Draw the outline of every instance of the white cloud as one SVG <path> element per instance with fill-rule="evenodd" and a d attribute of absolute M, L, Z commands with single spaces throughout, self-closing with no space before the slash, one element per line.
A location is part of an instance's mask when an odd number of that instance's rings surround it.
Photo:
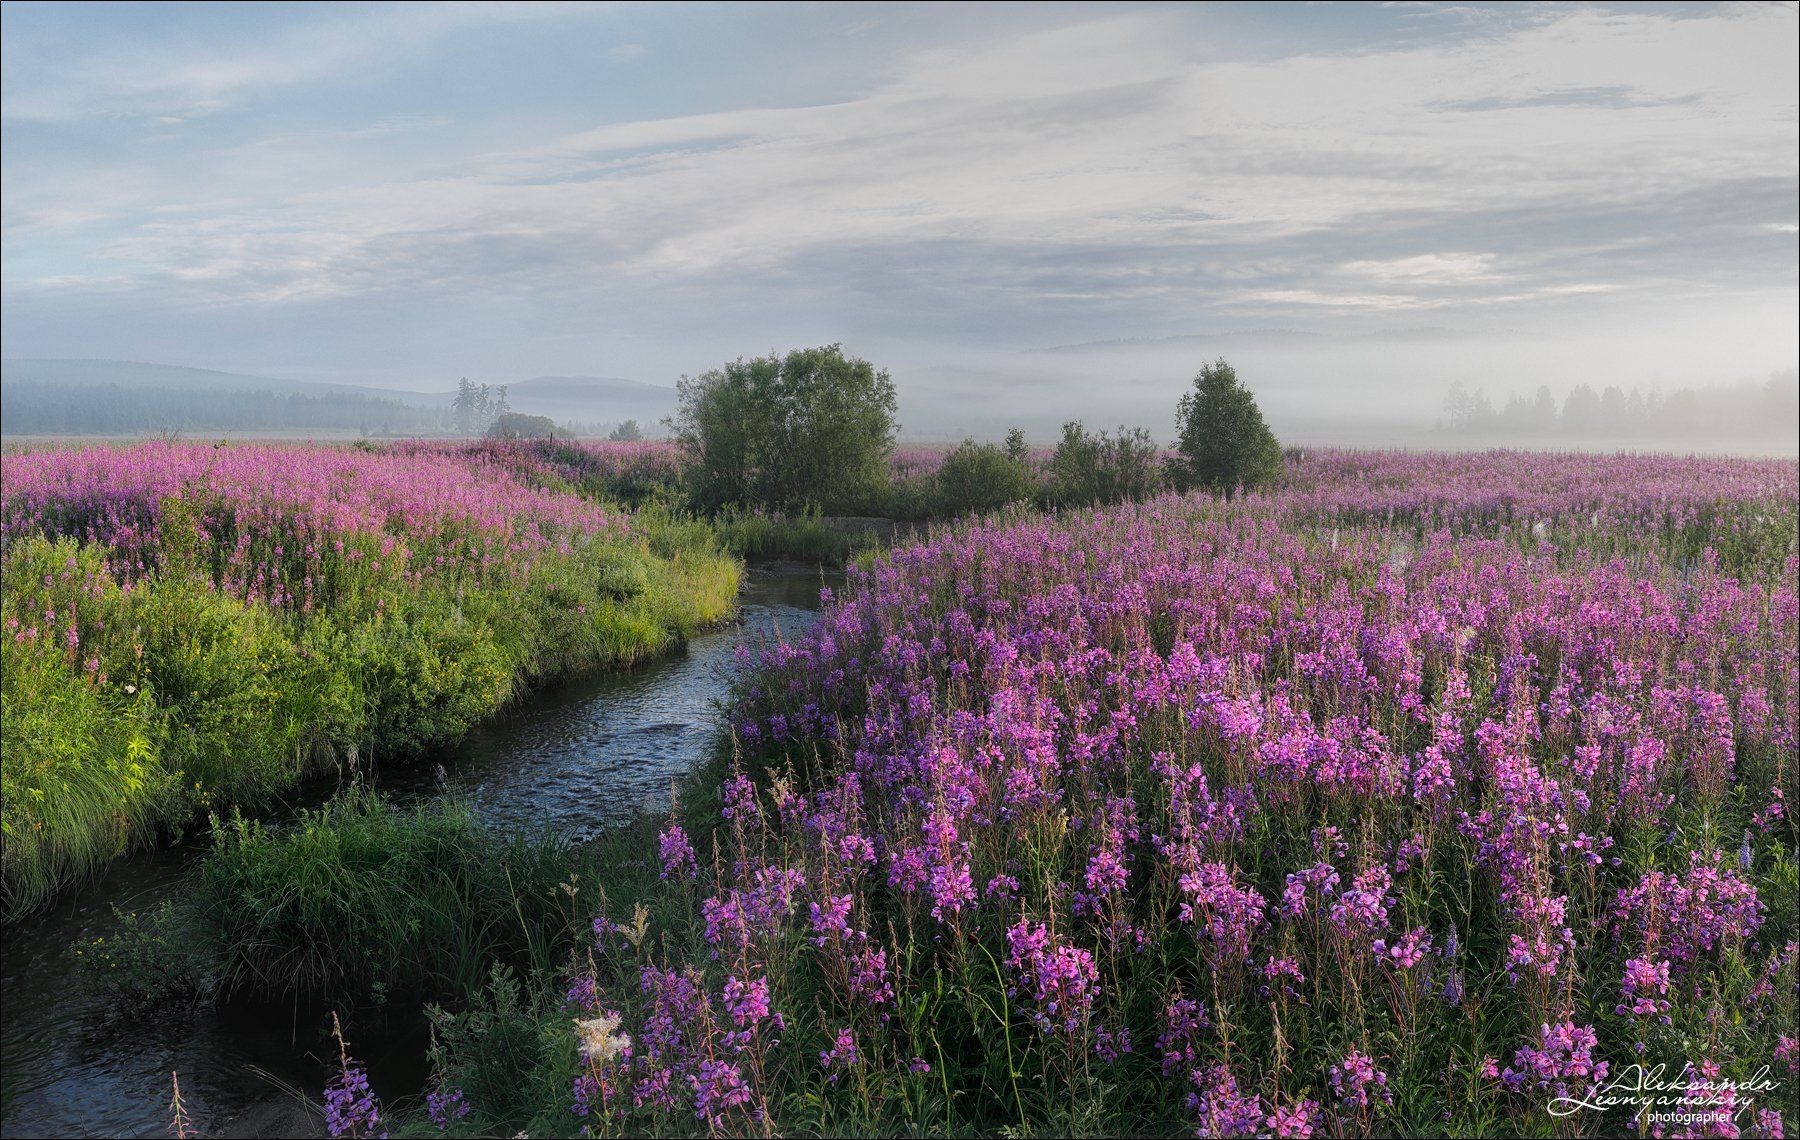
<path fill-rule="evenodd" d="M 1353 275 L 1372 277 L 1384 281 L 1451 285 L 1490 281 L 1498 276 L 1494 269 L 1495 256 L 1491 254 L 1457 253 L 1434 253 L 1386 260 L 1361 260 L 1345 263 L 1342 270 Z"/>
<path fill-rule="evenodd" d="M 189 169 L 141 189 L 20 176 L 8 189 L 8 224 L 37 237 L 110 217 L 124 228 L 100 248 L 106 265 L 235 302 L 275 302 L 420 290 L 684 288 L 745 274 L 799 273 L 822 260 L 939 289 L 1005 289 L 1021 297 L 1383 311 L 1475 309 L 1611 291 L 1582 249 L 1638 259 L 1643 285 L 1678 275 L 1655 264 L 1671 203 L 1751 182 L 1788 185 L 1795 176 L 1793 12 L 1770 7 L 1746 16 L 1685 19 L 1573 9 L 1488 36 L 1378 53 L 1297 56 L 1258 62 L 1202 62 L 1174 16 L 1147 12 L 932 49 L 898 61 L 855 99 L 812 107 L 740 107 L 524 139 L 507 149 L 301 162 L 320 141 L 268 143 L 213 157 L 217 179 Z M 314 82 L 378 46 L 409 39 L 408 20 L 433 28 L 494 15 L 436 8 L 415 16 L 389 9 L 241 60 L 188 60 L 162 79 L 128 69 L 107 98 L 132 89 L 195 107 L 265 84 Z M 1635 231 L 1594 238 L 1567 220 L 1604 202 L 1641 216 Z M 1007 253 L 949 269 L 941 251 L 950 247 Z M 1511 249 L 1471 232 L 1504 225 Z M 33 284 L 9 270 L 8 289 Z"/>

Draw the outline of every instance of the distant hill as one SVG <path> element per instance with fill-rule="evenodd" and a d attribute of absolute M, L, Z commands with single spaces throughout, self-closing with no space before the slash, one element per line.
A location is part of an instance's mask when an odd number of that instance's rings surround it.
<path fill-rule="evenodd" d="M 114 385 L 151 388 L 210 389 L 216 391 L 268 391 L 281 394 L 359 394 L 370 398 L 435 405 L 448 404 L 450 396 L 370 386 L 247 375 L 207 369 L 135 361 L 50 358 L 10 358 L 0 362 L 0 385 L 37 383 L 76 388 Z"/>
<path fill-rule="evenodd" d="M 448 402 L 429 395 L 347 385 L 287 380 L 140 362 L 48 359 L 0 360 L 0 430 L 7 435 L 141 435 L 165 432 L 345 435 L 422 434 L 443 431 Z"/>
<path fill-rule="evenodd" d="M 447 429 L 454 390 L 418 392 L 362 385 L 295 380 L 134 361 L 19 358 L 0 361 L 0 430 L 7 435 L 137 435 L 164 432 L 367 434 L 439 434 Z M 650 434 L 677 407 L 674 389 L 613 377 L 544 376 L 506 385 L 512 410 L 594 428 L 634 419 Z"/>

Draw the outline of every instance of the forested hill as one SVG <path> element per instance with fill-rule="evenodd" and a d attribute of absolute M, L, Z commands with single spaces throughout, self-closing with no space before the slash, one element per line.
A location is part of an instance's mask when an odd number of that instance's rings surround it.
<path fill-rule="evenodd" d="M 159 432 L 226 432 L 408 434 L 442 431 L 448 415 L 440 397 L 425 394 L 410 399 L 400 393 L 134 362 L 19 359 L 0 363 L 0 415 L 6 435 L 141 434 Z"/>

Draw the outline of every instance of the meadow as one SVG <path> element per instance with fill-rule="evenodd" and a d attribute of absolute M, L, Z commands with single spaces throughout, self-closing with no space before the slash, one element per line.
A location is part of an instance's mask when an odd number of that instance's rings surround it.
<path fill-rule="evenodd" d="M 1791 462 L 1491 453 L 1460 456 L 1325 452 L 1293 457 L 1279 487 L 1225 501 L 1194 495 L 1050 515 L 1016 509 L 943 528 L 861 563 L 809 634 L 750 654 L 716 767 L 697 775 L 680 807 L 615 838 L 600 879 L 571 880 L 568 897 L 593 920 L 555 970 L 498 977 L 437 1018 L 434 1076 L 423 1103 L 380 1104 L 350 1053 L 326 1098 L 338 1135 L 394 1128 L 458 1134 L 1159 1135 L 1785 1135 L 1794 1122 L 1796 933 L 1797 475 Z M 1678 1089 L 1634 1124 L 1638 1105 L 1591 1107 L 1603 1088 L 1655 1064 Z"/>
<path fill-rule="evenodd" d="M 669 809 L 579 846 L 560 836 L 492 833 L 455 802 L 403 808 L 353 786 L 285 828 L 222 815 L 187 897 L 85 952 L 126 1010 L 198 989 L 277 1002 L 348 1033 L 323 1105 L 332 1135 L 1783 1135 L 1796 1124 L 1796 764 L 1800 725 L 1800 473 L 1786 461 L 1523 453 L 1289 452 L 1281 479 L 1262 491 L 1058 506 L 1070 466 L 1039 450 L 999 506 L 852 556 L 848 582 L 803 635 L 744 649 L 717 751 Z M 157 445 L 7 456 L 7 881 L 22 903 L 136 840 L 289 784 L 303 771 L 448 739 L 539 678 L 633 658 L 724 611 L 737 584 L 732 531 L 822 524 L 752 511 L 681 521 L 679 458 L 663 446 L 475 442 L 322 449 Z M 433 1032 L 426 1088 L 377 1088 L 355 1054 L 360 1025 L 395 1016 L 394 998 L 420 1003 Z M 1634 1065 L 1682 1077 L 1661 1121 L 1591 1105 Z M 891 485 L 947 494 L 948 449 L 895 455 Z"/>

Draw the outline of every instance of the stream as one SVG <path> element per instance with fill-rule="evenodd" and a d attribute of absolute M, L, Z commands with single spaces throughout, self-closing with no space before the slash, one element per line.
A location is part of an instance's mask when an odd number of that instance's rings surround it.
<path fill-rule="evenodd" d="M 204 838 L 125 857 L 96 882 L 68 891 L 47 908 L 6 928 L 0 985 L 0 1136 L 169 1136 L 170 1071 L 177 1071 L 190 1120 L 201 1135 L 288 1135 L 318 1131 L 302 1096 L 316 1100 L 327 1074 L 328 1042 L 310 1020 L 297 1026 L 286 1013 L 212 1007 L 136 1020 L 115 1018 L 83 988 L 66 949 L 107 931 L 113 906 L 144 912 L 171 893 L 207 848 Z M 739 645 L 778 633 L 792 637 L 814 621 L 821 586 L 837 586 L 838 576 L 792 566 L 750 569 L 734 623 L 698 634 L 682 649 L 625 671 L 596 674 L 535 695 L 446 751 L 413 768 L 377 775 L 377 785 L 399 799 L 451 793 L 472 804 L 483 818 L 502 827 L 550 822 L 582 838 L 645 809 L 667 806 L 672 781 L 708 755 L 717 732 L 716 705 L 729 690 Z M 415 1094 L 424 1078 L 424 1018 L 408 1007 L 381 1027 L 367 1017 L 345 1030 L 382 1096 Z M 315 781 L 272 819 L 328 798 L 336 783 Z"/>

